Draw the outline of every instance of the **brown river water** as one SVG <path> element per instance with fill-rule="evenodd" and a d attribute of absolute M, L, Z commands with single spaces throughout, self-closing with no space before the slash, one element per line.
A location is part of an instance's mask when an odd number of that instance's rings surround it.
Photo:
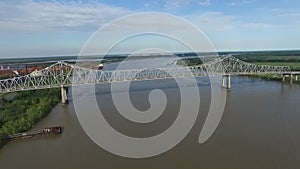
<path fill-rule="evenodd" d="M 97 146 L 85 133 L 81 127 L 76 115 L 72 98 L 67 106 L 58 104 L 47 117 L 40 121 L 33 130 L 55 125 L 64 125 L 64 134 L 57 136 L 40 137 L 18 141 L 12 141 L 0 149 L 0 169 L 84 169 L 109 168 L 118 169 L 151 168 L 155 169 L 166 168 L 178 169 L 189 168 L 222 169 L 293 169 L 300 168 L 300 85 L 291 85 L 278 82 L 242 77 L 232 77 L 232 89 L 227 92 L 226 106 L 220 123 L 217 129 L 210 139 L 203 144 L 199 144 L 198 138 L 206 117 L 210 102 L 210 86 L 207 78 L 197 78 L 201 99 L 199 114 L 196 122 L 192 129 L 185 139 L 172 149 L 160 155 L 148 158 L 136 159 L 121 157 L 110 153 Z M 168 103 L 164 112 L 161 117 L 152 123 L 142 125 L 131 122 L 118 115 L 112 103 L 108 84 L 96 86 L 97 101 L 102 104 L 103 115 L 116 130 L 127 135 L 141 137 L 152 136 L 162 132 L 172 124 L 178 112 L 180 99 L 178 87 L 172 79 L 163 80 L 133 82 L 130 89 L 130 97 L 133 104 L 138 110 L 145 110 L 149 108 L 148 96 L 150 91 L 154 89 L 160 89 L 165 92 L 168 99 Z M 68 94 L 71 96 L 71 89 Z"/>

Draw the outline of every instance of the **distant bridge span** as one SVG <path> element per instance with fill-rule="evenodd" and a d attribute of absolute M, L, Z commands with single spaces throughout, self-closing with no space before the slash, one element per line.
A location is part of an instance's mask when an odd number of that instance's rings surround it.
<path fill-rule="evenodd" d="M 183 67 L 158 68 L 136 69 L 105 71 L 86 68 L 60 61 L 44 69 L 34 73 L 23 76 L 0 80 L 0 93 L 4 93 L 28 90 L 32 90 L 61 87 L 63 89 L 64 87 L 82 85 L 120 82 L 129 81 L 148 80 L 174 78 L 210 76 L 222 75 L 227 78 L 227 88 L 230 88 L 230 75 L 251 75 L 272 74 L 291 75 L 292 73 L 290 67 L 284 66 L 279 66 L 257 65 L 245 62 L 234 57 L 230 56 L 223 56 L 197 66 Z M 223 79 L 223 85 L 224 83 L 224 77 Z"/>

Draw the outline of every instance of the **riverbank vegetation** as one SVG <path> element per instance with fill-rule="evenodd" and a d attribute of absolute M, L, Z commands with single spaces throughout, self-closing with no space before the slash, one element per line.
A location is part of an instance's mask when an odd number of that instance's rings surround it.
<path fill-rule="evenodd" d="M 299 71 L 300 69 L 300 51 L 267 51 L 265 52 L 253 52 L 238 54 L 232 55 L 235 57 L 246 62 L 247 62 L 259 65 L 263 65 L 280 66 L 287 66 L 291 67 L 291 70 L 294 71 Z"/>
<path fill-rule="evenodd" d="M 243 60 L 247 62 L 300 62 L 300 50 L 292 50 L 288 51 L 267 51 L 241 52 L 240 53 L 238 52 L 231 53 L 233 56 L 239 59 Z"/>
<path fill-rule="evenodd" d="M 267 75 L 248 75 L 248 77 L 263 79 L 267 80 L 276 81 L 282 82 L 283 78 L 283 76 L 281 75 L 265 74 Z M 296 80 L 295 75 L 293 78 L 293 84 L 300 84 L 300 79 Z M 289 80 L 290 77 L 287 77 L 287 80 L 284 82 L 288 83 L 290 82 L 290 78 Z"/>
<path fill-rule="evenodd" d="M 53 89 L 49 89 L 30 91 L 26 91 L 18 92 L 11 101 L 5 98 L 6 95 L 0 95 L 0 139 L 7 135 L 27 131 L 33 127 L 37 122 L 48 114 L 54 106 L 60 102 L 60 91 L 57 87 Z"/>
<path fill-rule="evenodd" d="M 192 66 L 201 65 L 203 63 L 201 59 L 196 57 L 197 58 L 185 58 L 181 59 L 176 62 L 177 65 L 186 66 Z"/>

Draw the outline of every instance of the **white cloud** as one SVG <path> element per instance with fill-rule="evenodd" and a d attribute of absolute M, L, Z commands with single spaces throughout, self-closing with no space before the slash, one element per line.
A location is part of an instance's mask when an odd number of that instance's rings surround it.
<path fill-rule="evenodd" d="M 281 12 L 278 16 L 286 17 L 295 18 L 299 19 L 300 15 L 300 12 Z"/>
<path fill-rule="evenodd" d="M 209 32 L 218 31 L 227 31 L 232 30 L 236 28 L 235 23 L 235 17 L 230 15 L 224 15 L 223 13 L 219 12 L 205 12 L 205 13 L 197 15 L 193 15 L 187 16 L 188 20 L 189 20 L 199 27 L 199 28 Z"/>
<path fill-rule="evenodd" d="M 168 9 L 172 9 L 177 8 L 184 7 L 191 4 L 197 4 L 202 6 L 206 6 L 210 5 L 211 0 L 165 0 L 165 8 Z"/>
<path fill-rule="evenodd" d="M 85 31 L 96 30 L 100 26 L 112 20 L 124 15 L 131 13 L 131 11 L 121 8 L 109 6 L 96 1 L 86 1 L 88 2 L 78 1 L 71 2 L 67 1 L 41 1 L 26 0 L 22 1 L 1 1 L 0 4 L 1 11 L 0 12 L 0 30 L 3 32 L 30 32 L 50 30 L 54 30 L 62 31 L 60 30 L 72 31 L 70 30 Z"/>
<path fill-rule="evenodd" d="M 201 5 L 207 6 L 210 5 L 211 0 L 204 0 L 197 2 Z"/>
<path fill-rule="evenodd" d="M 235 6 L 239 5 L 248 4 L 255 2 L 257 0 L 236 0 L 229 3 L 230 6 Z"/>
<path fill-rule="evenodd" d="M 250 23 L 246 23 L 241 26 L 245 28 L 258 29 L 265 29 L 274 27 L 274 25 L 263 23 L 258 23 L 252 22 Z"/>
<path fill-rule="evenodd" d="M 274 24 L 259 22 L 254 22 L 242 20 L 240 20 L 236 17 L 231 15 L 227 15 L 220 12 L 206 12 L 201 14 L 195 15 L 195 14 L 187 16 L 186 17 L 186 18 L 197 26 L 204 31 L 209 33 L 220 32 L 226 32 L 234 30 L 240 30 L 259 29 L 268 29 L 281 28 L 284 26 L 279 24 Z"/>

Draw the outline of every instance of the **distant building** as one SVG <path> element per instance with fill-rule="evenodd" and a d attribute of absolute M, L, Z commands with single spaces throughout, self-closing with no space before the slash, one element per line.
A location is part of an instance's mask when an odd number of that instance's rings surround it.
<path fill-rule="evenodd" d="M 36 68 L 36 70 L 29 74 L 32 76 L 42 76 L 43 74 L 40 70 L 39 72 Z"/>

